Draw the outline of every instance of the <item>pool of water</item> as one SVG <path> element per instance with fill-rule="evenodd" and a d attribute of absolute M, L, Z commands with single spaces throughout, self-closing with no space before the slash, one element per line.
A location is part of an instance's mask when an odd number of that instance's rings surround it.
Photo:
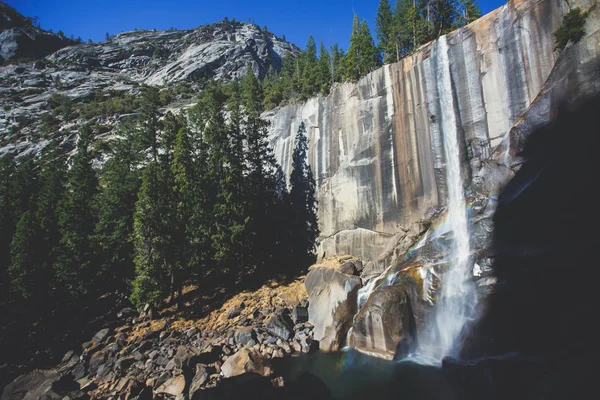
<path fill-rule="evenodd" d="M 339 399 L 380 399 L 391 398 L 407 400 L 414 399 L 424 400 L 433 399 L 457 399 L 461 397 L 456 394 L 439 367 L 417 363 L 411 360 L 395 361 L 389 361 L 369 356 L 351 349 L 331 353 L 317 353 L 292 357 L 285 362 L 283 375 L 286 380 L 296 380 L 302 373 L 307 372 L 319 378 L 331 391 L 333 396 Z"/>

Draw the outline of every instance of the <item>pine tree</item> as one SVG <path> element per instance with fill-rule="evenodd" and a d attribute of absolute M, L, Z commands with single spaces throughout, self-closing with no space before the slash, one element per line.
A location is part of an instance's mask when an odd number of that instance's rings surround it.
<path fill-rule="evenodd" d="M 277 91 L 278 87 L 277 83 L 278 77 L 270 66 L 262 82 L 262 88 L 264 95 L 263 104 L 266 109 L 270 109 L 274 108 L 279 105 L 282 100 Z"/>
<path fill-rule="evenodd" d="M 152 160 L 143 170 L 141 187 L 138 196 L 134 218 L 134 233 L 135 263 L 136 277 L 132 284 L 132 293 L 129 299 L 139 308 L 146 303 L 156 302 L 166 291 L 165 283 L 166 278 L 164 272 L 165 263 L 164 256 L 162 252 L 163 244 L 160 239 L 161 229 L 163 222 L 162 205 L 160 201 L 161 191 L 165 189 L 162 186 L 160 167 L 158 161 Z"/>
<path fill-rule="evenodd" d="M 458 16 L 457 20 L 458 26 L 464 26 L 480 18 L 481 14 L 479 6 L 476 0 L 457 0 L 458 11 Z"/>
<path fill-rule="evenodd" d="M 301 79 L 302 91 L 301 89 L 302 99 L 307 99 L 319 91 L 317 73 L 318 75 L 317 66 L 317 51 L 314 38 L 311 34 L 308 39 L 306 48 L 301 57 L 302 63 L 302 75 Z"/>
<path fill-rule="evenodd" d="M 95 231 L 94 239 L 99 252 L 99 274 L 105 282 L 110 282 L 117 287 L 134 278 L 134 268 L 133 259 L 134 255 L 133 240 L 133 216 L 138 193 L 141 183 L 141 175 L 139 166 L 142 161 L 139 150 L 139 139 L 134 127 L 125 126 L 120 129 L 120 137 L 112 141 L 109 148 L 109 158 L 103 167 L 101 184 L 104 188 L 100 197 L 98 214 L 99 218 Z"/>
<path fill-rule="evenodd" d="M 428 4 L 430 17 L 429 20 L 433 27 L 434 37 L 438 37 L 451 31 L 455 25 L 456 17 L 456 0 L 430 0 Z"/>
<path fill-rule="evenodd" d="M 352 81 L 356 81 L 366 74 L 373 70 L 381 64 L 380 56 L 378 51 L 374 44 L 373 38 L 371 35 L 366 21 L 360 21 L 359 17 L 355 14 L 353 22 L 352 34 L 350 38 L 350 47 L 345 57 L 345 79 Z"/>
<path fill-rule="evenodd" d="M 327 49 L 321 40 L 319 51 L 319 58 L 317 68 L 317 87 L 319 92 L 326 95 L 328 94 L 333 81 L 330 71 L 330 67 L 331 57 Z"/>
<path fill-rule="evenodd" d="M 4 276 L 6 270 L 10 264 L 10 244 L 16 228 L 18 213 L 15 207 L 18 187 L 16 181 L 16 164 L 10 153 L 0 157 L 0 280 L 1 284 L 9 281 Z M 9 292 L 7 288 L 1 292 L 3 293 Z"/>
<path fill-rule="evenodd" d="M 350 39 L 350 46 L 344 58 L 345 66 L 344 65 L 345 73 L 344 79 L 354 81 L 358 80 L 362 75 L 360 60 L 362 55 L 360 54 L 361 48 L 361 28 L 360 19 L 356 13 L 353 20 L 352 31 Z"/>
<path fill-rule="evenodd" d="M 206 130 L 209 126 L 208 122 L 212 118 L 209 107 L 207 107 L 205 98 L 210 90 L 205 90 L 201 101 L 188 112 L 188 130 L 193 161 L 192 170 L 192 183 L 189 188 L 193 200 L 191 204 L 191 214 L 189 218 L 188 237 L 192 259 L 191 263 L 200 277 L 211 273 L 214 266 L 213 257 L 214 252 L 212 248 L 211 237 L 211 231 L 213 224 L 213 209 L 216 193 L 210 174 L 209 146 Z"/>
<path fill-rule="evenodd" d="M 333 44 L 331 54 L 331 58 L 330 73 L 332 74 L 334 82 L 343 82 L 346 74 L 345 69 L 346 64 L 344 60 L 345 55 L 344 50 L 340 48 L 338 44 Z"/>
<path fill-rule="evenodd" d="M 193 211 L 193 164 L 190 139 L 187 128 L 182 126 L 177 133 L 171 165 L 171 174 L 173 178 L 172 197 L 169 207 L 174 207 L 173 239 L 172 257 L 173 257 L 171 294 L 177 292 L 177 304 L 181 307 L 181 292 L 182 282 L 190 275 L 195 259 L 189 239 L 192 233 L 188 228 Z"/>
<path fill-rule="evenodd" d="M 158 89 L 154 87 L 144 87 L 140 104 L 140 127 L 141 139 L 145 148 L 150 149 L 150 154 L 153 160 L 157 160 L 158 156 L 158 135 L 160 128 L 158 109 L 160 105 L 160 98 Z"/>
<path fill-rule="evenodd" d="M 364 19 L 361 24 L 361 69 L 363 75 L 368 73 L 381 66 L 381 56 L 374 43 L 374 41 L 367 23 Z"/>
<path fill-rule="evenodd" d="M 257 266 L 271 263 L 273 238 L 276 233 L 270 231 L 268 227 L 272 225 L 274 216 L 272 212 L 275 199 L 275 173 L 277 169 L 277 163 L 268 142 L 267 129 L 269 123 L 260 117 L 261 108 L 253 93 L 257 84 L 256 79 L 253 75 L 246 74 L 242 83 L 242 98 L 246 113 L 244 127 L 247 146 L 246 158 L 248 165 L 247 187 L 248 211 L 246 222 L 247 229 L 252 238 L 249 242 L 253 251 L 251 264 Z"/>
<path fill-rule="evenodd" d="M 307 162 L 308 139 L 306 135 L 306 128 L 303 121 L 299 127 L 295 140 L 295 144 L 292 161 L 292 172 L 290 178 L 291 187 L 290 194 L 290 200 L 293 216 L 291 242 L 293 256 L 299 267 L 308 267 L 315 259 L 314 250 L 318 233 L 318 229 L 316 213 L 316 202 L 315 193 L 316 187 L 311 170 Z"/>
<path fill-rule="evenodd" d="M 41 238 L 39 223 L 36 219 L 34 213 L 30 210 L 26 210 L 21 216 L 11 243 L 11 265 L 9 269 L 12 289 L 16 291 L 24 298 L 30 298 L 38 294 L 43 295 L 46 291 L 44 285 L 47 282 L 46 277 L 42 270 L 43 257 L 39 250 L 38 244 Z"/>
<path fill-rule="evenodd" d="M 32 203 L 35 199 L 39 188 L 39 173 L 35 158 L 32 156 L 28 155 L 20 158 L 19 162 L 15 170 L 14 187 L 14 202 L 12 206 L 16 217 L 17 222 L 21 214 L 28 210 L 32 210 Z"/>
<path fill-rule="evenodd" d="M 60 245 L 60 254 L 55 265 L 56 275 L 63 289 L 72 295 L 78 296 L 87 292 L 95 283 L 96 272 L 94 268 L 94 254 L 91 241 L 97 219 L 96 199 L 99 188 L 96 173 L 92 165 L 92 155 L 89 150 L 92 140 L 92 129 L 86 125 L 80 129 L 77 147 L 68 176 L 66 195 L 59 205 L 59 224 L 61 236 Z"/>
<path fill-rule="evenodd" d="M 40 269 L 36 274 L 45 285 L 39 287 L 38 297 L 44 299 L 54 282 L 54 265 L 60 250 L 60 230 L 58 209 L 65 196 L 65 182 L 67 181 L 66 158 L 62 150 L 51 144 L 45 148 L 40 161 L 40 190 L 37 200 L 35 218 L 39 228 L 40 237 L 36 246 L 42 258 Z"/>
<path fill-rule="evenodd" d="M 395 44 L 393 39 L 394 21 L 393 22 L 394 16 L 392 8 L 388 0 L 381 0 L 377 11 L 376 22 L 376 32 L 379 43 L 378 48 L 384 55 L 384 62 L 388 63 L 396 61 L 396 57 Z"/>
<path fill-rule="evenodd" d="M 231 161 L 233 152 L 231 139 L 228 134 L 227 127 L 223 113 L 224 109 L 224 97 L 220 85 L 214 83 L 206 90 L 203 100 L 203 106 L 207 111 L 207 119 L 204 134 L 209 150 L 208 156 L 209 162 L 208 173 L 208 181 L 204 183 L 212 189 L 210 204 L 212 205 L 210 231 L 211 246 L 213 250 L 213 259 L 220 274 L 230 275 L 234 273 L 234 261 L 236 257 L 236 242 L 232 239 L 235 229 L 235 208 L 232 203 L 236 194 L 233 191 L 232 165 Z M 245 104 L 247 112 L 252 111 L 255 115 L 259 115 L 262 109 L 259 83 L 249 68 L 243 80 L 243 85 L 251 85 L 250 93 L 243 94 L 252 98 L 254 102 Z M 242 122 L 237 120 L 239 111 L 236 106 L 234 113 L 234 130 L 238 129 L 237 124 Z"/>
<path fill-rule="evenodd" d="M 273 218 L 273 224 L 270 231 L 275 232 L 273 247 L 273 265 L 293 265 L 295 262 L 291 251 L 292 241 L 292 232 L 293 212 L 290 201 L 290 195 L 288 189 L 285 175 L 282 168 L 279 165 L 275 174 L 275 191 L 276 197 L 272 212 Z M 283 271 L 287 273 L 296 271 Z"/>

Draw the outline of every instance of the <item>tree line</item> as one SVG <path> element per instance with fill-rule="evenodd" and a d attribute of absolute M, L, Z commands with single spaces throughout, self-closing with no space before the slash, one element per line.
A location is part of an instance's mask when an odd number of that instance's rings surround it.
<path fill-rule="evenodd" d="M 393 7 L 388 0 L 380 0 L 376 17 L 376 36 L 378 41 L 376 45 L 367 22 L 354 15 L 349 49 L 345 51 L 337 44 L 327 45 L 321 40 L 318 51 L 314 36 L 309 36 L 306 48 L 297 55 L 285 55 L 280 71 L 270 70 L 263 82 L 264 102 L 265 108 L 272 108 L 288 102 L 303 101 L 317 94 L 328 94 L 332 85 L 337 82 L 356 81 L 383 64 L 395 62 L 413 52 L 420 46 L 438 37 L 478 19 L 482 15 L 475 0 L 397 0 Z"/>
<path fill-rule="evenodd" d="M 267 122 L 260 117 L 263 110 L 261 83 L 249 71 L 242 79 L 225 86 L 213 81 L 204 91 L 198 103 L 186 113 L 176 114 L 169 112 L 161 119 L 159 93 L 156 88 L 144 88 L 141 96 L 138 122 L 120 127 L 118 137 L 109 141 L 105 162 L 97 163 L 102 156 L 94 137 L 94 126 L 80 126 L 75 152 L 70 158 L 55 144 L 47 145 L 39 156 L 23 156 L 16 160 L 9 154 L 0 158 L 0 270 L 3 301 L 18 298 L 35 305 L 120 288 L 130 290 L 130 299 L 137 306 L 169 296 L 179 300 L 183 283 L 191 279 L 209 280 L 214 285 L 244 279 L 259 282 L 277 274 L 294 272 L 309 265 L 314 259 L 314 248 L 318 233 L 314 179 L 306 161 L 307 137 L 304 123 L 300 127 L 296 139 L 289 187 L 267 141 Z"/>

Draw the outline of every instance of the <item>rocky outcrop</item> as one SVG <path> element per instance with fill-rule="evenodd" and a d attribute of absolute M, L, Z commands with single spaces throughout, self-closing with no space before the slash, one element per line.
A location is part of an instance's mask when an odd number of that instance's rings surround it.
<path fill-rule="evenodd" d="M 0 63 L 11 60 L 26 59 L 37 59 L 42 58 L 64 47 L 71 46 L 77 43 L 76 41 L 54 33 L 45 31 L 34 25 L 32 19 L 24 17 L 11 7 L 1 2 L 0 3 Z"/>
<path fill-rule="evenodd" d="M 418 325 L 416 321 L 421 321 L 423 317 L 422 302 L 417 283 L 410 276 L 402 274 L 395 284 L 376 288 L 354 318 L 350 340 L 350 346 L 360 351 L 388 359 L 405 356 L 416 349 Z"/>
<path fill-rule="evenodd" d="M 352 319 L 357 310 L 357 293 L 362 284 L 360 278 L 355 276 L 349 276 L 329 267 L 313 266 L 307 276 L 305 282 L 309 298 L 309 306 L 308 310 L 309 320 L 315 327 L 314 332 L 314 339 L 318 341 L 320 350 L 325 351 L 338 351 L 345 342 L 347 333 L 352 324 Z"/>
<path fill-rule="evenodd" d="M 79 66 L 91 70 L 106 70 L 122 74 L 134 81 L 151 85 L 163 85 L 184 80 L 197 80 L 203 78 L 216 78 L 224 82 L 241 77 L 249 67 L 257 76 L 263 77 L 271 66 L 275 69 L 281 68 L 282 59 L 287 52 L 295 53 L 299 49 L 266 31 L 262 31 L 257 25 L 226 21 L 222 21 L 191 30 L 173 31 L 137 31 L 121 33 L 107 42 L 64 49 L 52 54 L 48 59 L 53 63 Z"/>
<path fill-rule="evenodd" d="M 254 373 L 269 377 L 266 382 L 268 387 L 283 385 L 282 371 L 276 369 L 284 358 L 317 350 L 319 345 L 313 338 L 313 325 L 306 322 L 298 308 L 306 310 L 307 296 L 302 279 L 283 285 L 276 285 L 271 282 L 254 292 L 240 294 L 230 299 L 219 309 L 200 320 L 186 320 L 167 311 L 166 317 L 158 310 L 153 310 L 151 319 L 149 307 L 135 318 L 127 309 L 115 314 L 121 315 L 120 324 L 113 324 L 90 335 L 91 339 L 65 354 L 61 363 L 52 369 L 22 375 L 7 386 L 2 395 L 2 400 L 11 400 L 68 397 L 72 399 L 103 398 L 146 399 L 183 396 L 183 398 L 204 398 L 206 390 L 218 386 L 225 380 L 243 374 Z M 228 318 L 229 310 L 244 304 L 235 317 Z M 289 316 L 295 312 L 297 318 L 294 324 Z"/>

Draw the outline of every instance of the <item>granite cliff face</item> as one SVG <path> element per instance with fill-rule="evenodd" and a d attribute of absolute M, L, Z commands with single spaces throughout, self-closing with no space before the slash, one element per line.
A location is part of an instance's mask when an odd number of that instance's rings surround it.
<path fill-rule="evenodd" d="M 277 156 L 286 172 L 290 173 L 294 136 L 301 121 L 306 123 L 310 140 L 309 158 L 319 189 L 318 194 L 321 237 L 319 256 L 332 254 L 351 254 L 375 261 L 372 273 L 381 272 L 391 259 L 405 252 L 427 228 L 443 210 L 447 202 L 443 143 L 445 136 L 442 105 L 451 104 L 458 133 L 463 180 L 470 208 L 471 240 L 475 251 L 485 249 L 491 230 L 488 218 L 494 207 L 493 199 L 498 190 L 513 174 L 512 167 L 519 162 L 515 158 L 524 138 L 534 125 L 547 122 L 559 96 L 567 91 L 572 98 L 598 91 L 597 63 L 599 49 L 598 14 L 595 1 L 587 0 L 575 2 L 585 10 L 592 9 L 586 27 L 587 35 L 582 41 L 562 52 L 554 50 L 553 34 L 568 9 L 564 2 L 542 0 L 538 1 L 513 1 L 463 28 L 424 46 L 412 56 L 377 70 L 357 82 L 336 86 L 329 96 L 313 98 L 305 103 L 285 106 L 266 114 L 271 121 L 271 138 Z M 439 54 L 442 40 L 448 47 L 448 63 L 442 63 Z M 450 73 L 451 89 L 442 86 L 440 76 Z M 564 88 L 550 96 L 548 87 L 558 83 Z"/>

